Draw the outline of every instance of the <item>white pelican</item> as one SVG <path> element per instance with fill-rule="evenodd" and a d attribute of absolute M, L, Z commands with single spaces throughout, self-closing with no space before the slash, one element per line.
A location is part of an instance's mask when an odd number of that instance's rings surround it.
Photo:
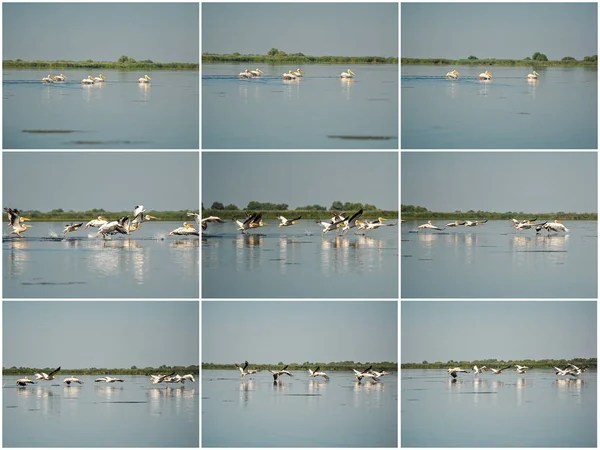
<path fill-rule="evenodd" d="M 29 218 L 21 217 L 18 209 L 12 209 L 7 207 L 3 208 L 9 217 L 9 222 L 7 226 L 10 228 L 11 227 L 15 227 L 20 225 L 25 221 L 29 221 L 30 219 Z"/>
<path fill-rule="evenodd" d="M 187 215 L 195 218 L 196 223 L 199 224 L 200 224 L 200 214 L 198 213 L 188 212 Z"/>
<path fill-rule="evenodd" d="M 584 371 L 589 370 L 587 369 L 589 368 L 585 367 L 580 368 L 572 364 L 567 365 L 569 366 L 573 369 L 569 369 L 571 375 L 576 376 L 581 375 Z"/>
<path fill-rule="evenodd" d="M 285 374 L 289 376 L 293 376 L 291 373 L 286 370 L 288 366 L 287 364 L 283 369 L 275 371 L 269 370 L 273 375 L 274 381 L 277 381 L 278 377 L 283 374 Z"/>
<path fill-rule="evenodd" d="M 465 222 L 454 221 L 456 222 L 452 222 L 445 225 L 445 227 L 456 227 L 460 225 L 465 225 Z"/>
<path fill-rule="evenodd" d="M 28 384 L 35 384 L 34 381 L 30 380 L 27 376 L 25 378 L 19 379 L 16 381 L 16 385 L 21 386 L 25 386 Z"/>
<path fill-rule="evenodd" d="M 84 383 L 75 376 L 71 375 L 71 376 L 63 380 L 63 383 L 65 383 L 68 385 L 69 385 L 73 382 L 80 383 L 78 384 L 82 384 Z"/>
<path fill-rule="evenodd" d="M 464 225 L 468 227 L 476 226 L 479 225 L 487 223 L 488 219 L 484 220 L 486 221 L 465 221 Z"/>
<path fill-rule="evenodd" d="M 56 78 L 50 75 L 49 75 L 46 77 L 42 78 L 42 82 L 49 83 L 54 83 Z"/>
<path fill-rule="evenodd" d="M 22 238 L 23 238 L 22 234 L 20 234 L 24 232 L 29 228 L 33 226 L 27 224 L 23 224 L 19 223 L 18 225 L 15 225 L 14 224 L 13 229 L 9 234 L 15 234 Z"/>
<path fill-rule="evenodd" d="M 235 364 L 238 369 L 240 370 L 242 379 L 244 379 L 245 375 L 246 375 L 250 372 L 245 371 L 248 366 L 248 361 L 245 361 L 244 366 L 237 366 L 237 364 Z"/>
<path fill-rule="evenodd" d="M 193 375 L 191 374 L 187 374 L 183 376 L 182 375 L 181 379 L 186 380 L 192 380 L 190 381 L 195 382 L 195 379 Z M 254 371 L 253 372 L 254 374 Z"/>
<path fill-rule="evenodd" d="M 568 367 L 564 369 L 560 369 L 555 366 L 554 365 L 554 369 L 556 370 L 556 375 L 561 376 L 565 376 L 570 375 L 575 376 Z"/>
<path fill-rule="evenodd" d="M 473 368 L 473 370 L 477 376 L 480 373 L 482 373 L 488 370 L 488 369 L 485 365 L 479 368 L 476 364 Z"/>
<path fill-rule="evenodd" d="M 320 376 L 326 379 L 327 380 L 329 380 L 329 376 L 324 372 L 320 372 L 320 366 L 313 371 L 309 368 L 308 370 L 310 378 L 311 377 L 315 377 Z"/>
<path fill-rule="evenodd" d="M 454 378 L 458 377 L 457 376 L 457 373 L 461 372 L 465 373 L 469 373 L 469 372 L 463 369 L 457 367 L 455 368 L 448 368 L 448 374 L 449 374 Z"/>
<path fill-rule="evenodd" d="M 560 220 L 557 219 L 553 222 L 549 222 L 544 225 L 544 228 L 548 230 L 548 231 L 552 231 L 559 232 L 559 231 L 568 232 L 569 230 L 562 224 Z"/>
<path fill-rule="evenodd" d="M 485 72 L 480 74 L 479 75 L 479 79 L 482 80 L 491 80 L 492 78 L 492 73 L 488 71 Z"/>
<path fill-rule="evenodd" d="M 363 209 L 361 208 L 358 212 L 354 213 L 350 218 L 346 219 L 343 223 L 343 235 L 344 235 L 352 228 L 356 227 L 358 218 L 363 214 Z"/>
<path fill-rule="evenodd" d="M 383 370 L 380 372 L 372 370 L 369 372 L 374 375 L 377 380 L 385 375 L 389 374 L 390 373 L 384 370 Z"/>
<path fill-rule="evenodd" d="M 290 219 L 286 219 L 286 218 L 282 216 L 278 216 L 277 219 L 278 219 L 282 222 L 277 226 L 281 227 L 286 226 L 290 226 L 295 224 L 296 222 L 297 221 L 301 219 L 301 215 L 296 218 Z"/>
<path fill-rule="evenodd" d="M 519 222 L 515 225 L 513 225 L 513 228 L 520 230 L 530 229 L 534 226 L 536 226 L 536 232 L 539 232 L 544 226 L 547 222 L 545 222 L 542 224 L 537 224 L 533 222 L 535 221 L 524 220 L 526 221 Z"/>
<path fill-rule="evenodd" d="M 55 379 L 56 375 L 60 371 L 61 367 L 59 366 L 58 368 L 53 371 L 48 375 L 45 373 L 38 373 L 34 374 L 36 380 L 47 380 L 47 381 Z"/>
<path fill-rule="evenodd" d="M 266 225 L 262 220 L 262 213 L 255 213 L 247 216 L 246 220 L 243 222 L 235 218 L 231 219 L 236 222 L 239 227 L 238 229 L 245 233 L 246 230 L 253 228 L 261 227 Z"/>
<path fill-rule="evenodd" d="M 263 72 L 263 71 L 258 68 L 257 69 L 253 71 L 249 71 L 254 77 L 258 77 L 265 72 Z"/>
<path fill-rule="evenodd" d="M 105 224 L 100 227 L 97 233 L 102 235 L 105 239 L 107 235 L 118 234 L 116 233 L 125 234 L 129 234 L 130 224 L 130 220 L 129 216 L 125 216 L 117 221 L 112 221 Z"/>
<path fill-rule="evenodd" d="M 295 74 L 290 70 L 289 73 L 286 73 L 282 74 L 283 79 L 292 79 L 292 80 L 297 78 Z"/>
<path fill-rule="evenodd" d="M 252 78 L 253 76 L 252 72 L 251 72 L 247 69 L 245 69 L 245 71 L 240 73 L 239 76 L 239 77 L 244 78 Z"/>
<path fill-rule="evenodd" d="M 532 223 L 536 221 L 537 219 L 538 218 L 522 220 L 518 220 L 514 218 L 509 219 L 516 225 L 520 223 L 528 222 Z"/>
<path fill-rule="evenodd" d="M 69 232 L 77 231 L 79 227 L 83 226 L 83 222 L 77 224 L 73 223 L 65 225 L 65 229 L 63 231 L 63 236 L 67 234 Z"/>
<path fill-rule="evenodd" d="M 373 366 L 368 366 L 370 367 L 366 369 L 361 372 L 355 369 L 352 369 L 356 377 L 359 382 L 361 381 L 363 377 L 367 376 L 368 372 L 369 374 Z"/>
<path fill-rule="evenodd" d="M 85 225 L 85 228 L 94 227 L 100 227 L 105 224 L 108 223 L 108 220 L 102 216 L 98 216 L 98 218 L 90 221 Z"/>
<path fill-rule="evenodd" d="M 433 225 L 431 221 L 429 221 L 425 224 L 423 224 L 417 227 L 417 230 L 424 229 L 433 229 L 438 231 L 442 231 L 446 228 L 440 228 L 434 225 Z"/>
<path fill-rule="evenodd" d="M 526 373 L 530 368 L 528 366 L 524 366 L 516 365 L 516 372 L 520 374 Z"/>
<path fill-rule="evenodd" d="M 139 78 L 137 82 L 140 83 L 148 83 L 152 80 L 151 79 L 148 75 L 146 75 L 142 78 Z"/>
<path fill-rule="evenodd" d="M 446 78 L 449 79 L 456 80 L 460 74 L 458 71 L 454 70 L 450 72 L 449 71 L 446 75 Z"/>
<path fill-rule="evenodd" d="M 133 215 L 133 219 L 131 222 L 131 231 L 141 228 L 141 222 L 149 221 L 153 219 L 157 219 L 156 217 L 149 215 L 143 215 L 144 212 L 146 212 L 143 205 L 139 205 L 134 207 Z"/>
<path fill-rule="evenodd" d="M 297 71 L 291 73 L 297 77 L 303 77 L 304 72 L 305 73 L 302 69 L 298 68 Z"/>
<path fill-rule="evenodd" d="M 104 376 L 106 377 L 101 377 L 96 379 L 95 382 L 105 382 L 109 383 L 116 382 L 123 382 L 123 380 L 118 378 L 113 378 L 109 376 Z"/>
<path fill-rule="evenodd" d="M 357 219 L 356 223 L 360 226 L 357 228 L 357 232 L 362 230 L 369 231 L 377 229 L 384 226 L 395 226 L 398 224 L 396 223 L 384 224 L 383 221 L 387 220 L 389 220 L 381 217 L 376 221 L 358 221 Z"/>
<path fill-rule="evenodd" d="M 510 365 L 499 369 L 495 369 L 491 368 L 489 369 L 495 374 L 500 374 L 505 370 L 511 367 Z"/>
<path fill-rule="evenodd" d="M 177 228 L 169 233 L 169 236 L 178 235 L 192 235 L 199 236 L 199 231 L 195 229 L 194 225 L 186 222 L 184 222 L 182 227 Z"/>
<path fill-rule="evenodd" d="M 175 372 L 172 373 L 168 375 L 160 375 L 162 374 L 156 375 L 150 375 L 152 380 L 152 384 L 157 384 L 162 382 L 171 377 L 175 375 Z"/>
<path fill-rule="evenodd" d="M 98 77 L 93 77 L 94 81 L 97 82 L 105 82 L 107 78 L 100 73 Z"/>
<path fill-rule="evenodd" d="M 252 215 L 245 219 L 247 220 L 242 222 L 242 221 L 235 218 L 231 219 L 239 226 L 238 230 L 242 231 L 243 234 L 244 232 L 250 228 L 249 225 L 251 221 L 254 217 L 256 215 Z"/>
<path fill-rule="evenodd" d="M 340 74 L 340 78 L 353 78 L 355 77 L 355 73 L 352 70 L 348 69 L 348 71 Z"/>
<path fill-rule="evenodd" d="M 209 217 L 201 219 L 200 222 L 201 222 L 202 230 L 206 230 L 208 226 L 208 223 L 216 222 L 220 223 L 224 223 L 224 221 L 218 217 L 216 216 L 209 216 Z M 197 223 L 199 219 L 199 214 L 195 214 L 196 218 Z M 194 215 L 194 213 L 188 213 L 188 215 Z"/>
<path fill-rule="evenodd" d="M 54 76 L 54 79 L 57 81 L 65 81 L 65 80 L 67 77 L 61 73 L 60 75 L 56 76 Z"/>
<path fill-rule="evenodd" d="M 95 82 L 91 75 L 87 78 L 82 80 L 82 84 L 94 84 Z"/>
<path fill-rule="evenodd" d="M 526 79 L 533 80 L 537 79 L 540 75 L 535 71 L 533 71 L 533 74 L 528 74 Z"/>

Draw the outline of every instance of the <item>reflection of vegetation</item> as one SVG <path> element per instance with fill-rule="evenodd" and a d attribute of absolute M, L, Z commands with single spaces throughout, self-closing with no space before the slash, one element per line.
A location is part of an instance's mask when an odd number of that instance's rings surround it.
<path fill-rule="evenodd" d="M 139 375 L 148 376 L 154 374 L 162 373 L 167 374 L 173 372 L 179 373 L 181 375 L 190 373 L 193 374 L 199 374 L 199 365 L 181 366 L 170 366 L 162 365 L 156 368 L 152 367 L 137 368 L 135 365 L 130 368 L 96 368 L 70 369 L 62 368 L 60 372 L 64 374 L 91 375 Z M 2 368 L 3 375 L 10 375 L 33 374 L 40 372 L 49 373 L 57 368 L 40 368 L 16 367 L 14 366 L 10 368 Z"/>
<path fill-rule="evenodd" d="M 177 62 L 163 63 L 154 62 L 150 60 L 137 61 L 124 55 L 119 58 L 117 62 L 107 61 L 93 61 L 89 59 L 85 61 L 68 61 L 64 60 L 50 61 L 24 61 L 20 59 L 14 60 L 3 60 L 3 68 L 29 68 L 33 69 L 44 68 L 55 68 L 59 69 L 78 68 L 84 68 L 93 69 L 97 68 L 104 69 L 131 70 L 161 70 L 199 70 L 199 63 L 181 63 Z"/>
<path fill-rule="evenodd" d="M 102 209 L 94 209 L 86 211 L 65 211 L 59 208 L 48 212 L 42 212 L 35 210 L 20 210 L 20 216 L 29 218 L 33 221 L 62 221 L 81 220 L 88 221 L 96 218 L 101 215 L 109 219 L 117 220 L 115 219 L 125 216 L 132 216 L 132 211 L 109 212 Z M 158 220 L 169 221 L 194 221 L 194 217 L 188 216 L 187 212 L 193 212 L 197 213 L 198 209 L 189 209 L 191 210 L 169 211 L 153 211 L 149 210 L 144 213 L 157 217 Z M 8 221 L 7 215 L 3 213 L 3 221 Z"/>
<path fill-rule="evenodd" d="M 307 361 L 302 363 L 288 363 L 288 370 L 306 370 L 309 368 L 313 369 L 319 366 L 321 370 L 334 371 L 349 371 L 367 366 L 372 366 L 373 370 L 397 371 L 398 367 L 397 363 L 391 362 L 355 362 L 351 361 L 331 362 L 311 362 Z M 235 364 L 224 364 L 202 363 L 202 370 L 227 370 L 236 369 Z M 254 369 L 267 370 L 286 365 L 282 362 L 270 364 L 255 364 L 250 361 L 249 368 Z M 243 360 L 238 363 L 243 364 Z"/>
<path fill-rule="evenodd" d="M 401 58 L 401 64 L 422 64 L 445 65 L 457 65 L 508 66 L 588 66 L 597 67 L 597 55 L 589 56 L 585 56 L 583 60 L 579 61 L 572 57 L 566 57 L 561 60 L 548 60 L 547 56 L 539 52 L 535 52 L 532 56 L 520 60 L 508 59 L 498 59 L 494 58 L 480 59 L 472 55 L 465 59 L 458 59 L 458 60 L 442 58 Z"/>
<path fill-rule="evenodd" d="M 514 366 L 517 364 L 534 368 L 553 368 L 554 366 L 562 368 L 571 363 L 576 365 L 581 368 L 586 367 L 595 369 L 597 366 L 597 358 L 575 358 L 566 360 L 562 359 L 557 360 L 553 359 L 533 360 L 529 359 L 521 360 L 508 360 L 508 361 L 492 359 L 487 359 L 468 361 L 458 361 L 450 360 L 446 362 L 434 362 L 430 363 L 426 361 L 419 363 L 401 363 L 401 369 L 445 369 L 451 367 L 471 368 L 474 365 L 492 367 L 511 365 Z"/>
<path fill-rule="evenodd" d="M 301 52 L 288 54 L 284 51 L 276 48 L 271 48 L 265 55 L 251 54 L 241 54 L 237 52 L 230 54 L 221 54 L 203 53 L 202 58 L 202 63 L 221 62 L 237 62 L 260 63 L 276 64 L 285 63 L 310 64 L 398 64 L 398 57 L 364 56 L 313 56 L 305 55 Z"/>
<path fill-rule="evenodd" d="M 538 220 L 551 220 L 555 219 L 570 220 L 598 220 L 597 213 L 550 212 L 544 213 L 505 212 L 502 213 L 477 210 L 479 211 L 470 210 L 465 212 L 461 211 L 447 212 L 432 212 L 421 206 L 405 205 L 401 205 L 401 214 L 403 219 L 443 219 L 466 220 L 477 218 L 478 219 L 501 220 L 510 220 L 511 218 L 522 219 L 526 219 L 537 218 Z"/>

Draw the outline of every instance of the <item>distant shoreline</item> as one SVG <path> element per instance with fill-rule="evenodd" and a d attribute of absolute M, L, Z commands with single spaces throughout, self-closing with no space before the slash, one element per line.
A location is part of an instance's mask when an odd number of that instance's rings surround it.
<path fill-rule="evenodd" d="M 32 211 L 20 210 L 19 214 L 23 217 L 30 219 L 34 222 L 39 221 L 49 222 L 56 221 L 73 221 L 77 220 L 88 221 L 95 219 L 99 216 L 103 216 L 109 218 L 118 218 L 126 216 L 132 216 L 132 211 L 110 212 L 102 210 L 82 211 L 54 211 L 45 213 L 37 211 Z M 146 213 L 156 217 L 158 221 L 185 221 L 194 222 L 195 217 L 186 215 L 189 211 L 196 213 L 198 210 L 191 209 L 186 211 L 147 211 Z M 8 217 L 6 213 L 2 213 L 2 222 L 8 222 Z"/>
<path fill-rule="evenodd" d="M 221 63 L 225 62 L 232 63 L 260 63 L 274 65 L 278 65 L 283 63 L 306 64 L 394 64 L 398 65 L 398 57 L 364 56 L 312 56 L 300 54 L 287 55 L 283 56 L 255 55 L 243 55 L 238 53 L 230 54 L 216 54 L 204 53 L 202 56 L 202 63 Z"/>
<path fill-rule="evenodd" d="M 522 66 L 545 67 L 559 66 L 560 67 L 592 67 L 597 68 L 597 61 L 584 61 L 576 60 L 560 61 L 552 60 L 544 61 L 528 59 L 521 60 L 499 59 L 458 59 L 458 60 L 443 58 L 401 58 L 401 65 L 436 65 L 440 66 L 451 65 L 460 65 L 489 67 L 490 66 Z"/>
<path fill-rule="evenodd" d="M 69 69 L 114 69 L 126 71 L 133 70 L 199 70 L 199 63 L 182 63 L 178 62 L 162 63 L 149 61 L 129 62 L 94 61 L 90 60 L 84 61 L 67 61 L 63 60 L 53 61 L 23 61 L 18 59 L 16 60 L 3 60 L 3 68 L 20 69 L 38 69 L 42 68 Z"/>

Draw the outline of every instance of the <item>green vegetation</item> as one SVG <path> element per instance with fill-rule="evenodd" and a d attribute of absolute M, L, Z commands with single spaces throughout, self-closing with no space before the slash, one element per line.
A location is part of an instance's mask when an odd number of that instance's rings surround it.
<path fill-rule="evenodd" d="M 86 211 L 65 211 L 62 209 L 55 209 L 49 212 L 42 212 L 35 210 L 19 210 L 21 216 L 31 219 L 31 221 L 88 221 L 95 219 L 99 216 L 103 216 L 111 220 L 116 220 L 121 217 L 126 216 L 132 216 L 132 211 L 109 212 L 103 209 L 94 209 Z M 188 212 L 198 213 L 197 209 L 190 210 L 168 211 L 146 211 L 147 214 L 157 217 L 157 220 L 166 221 L 186 221 L 191 222 L 195 218 L 187 215 Z M 8 214 L 3 214 L 3 221 L 8 221 Z"/>
<path fill-rule="evenodd" d="M 508 220 L 512 218 L 521 219 L 527 219 L 536 218 L 539 220 L 552 220 L 556 219 L 567 220 L 598 220 L 597 213 L 550 212 L 543 213 L 505 212 L 492 212 L 477 210 L 479 211 L 470 210 L 465 212 L 461 211 L 447 212 L 432 212 L 421 206 L 405 205 L 401 205 L 401 215 L 404 220 L 416 219 L 435 220 L 469 220 L 473 219 Z"/>
<path fill-rule="evenodd" d="M 552 368 L 555 366 L 560 368 L 564 367 L 571 362 L 579 367 L 588 367 L 593 369 L 597 369 L 597 358 L 575 358 L 567 360 L 561 359 L 553 359 L 533 360 L 529 359 L 521 360 L 511 360 L 505 361 L 503 360 L 489 359 L 469 361 L 458 361 L 450 360 L 446 362 L 434 362 L 430 363 L 426 361 L 419 363 L 401 363 L 401 369 L 445 369 L 454 367 L 469 368 L 475 365 L 479 366 L 484 365 L 488 367 L 494 367 L 510 365 L 514 366 L 518 364 L 532 368 Z"/>
<path fill-rule="evenodd" d="M 90 60 L 82 61 L 68 61 L 64 60 L 50 61 L 24 61 L 20 59 L 14 60 L 3 60 L 3 68 L 20 68 L 35 69 L 44 68 L 63 69 L 76 68 L 99 69 L 134 70 L 199 70 L 199 63 L 181 63 L 177 62 L 163 63 L 154 62 L 150 60 L 137 61 L 124 55 L 119 58 L 117 62 L 107 61 L 94 61 Z"/>
<path fill-rule="evenodd" d="M 318 366 L 325 371 L 349 371 L 367 366 L 371 366 L 375 370 L 397 371 L 398 367 L 397 363 L 391 362 L 355 362 L 351 361 L 331 362 L 306 362 L 302 363 L 288 363 L 288 370 L 306 370 L 309 368 L 313 369 Z M 237 370 L 235 363 L 226 364 L 202 363 L 202 370 Z M 250 363 L 249 368 L 253 369 L 266 370 L 278 368 L 287 364 L 281 361 L 275 364 L 258 364 Z M 240 360 L 239 364 L 245 363 Z"/>
<path fill-rule="evenodd" d="M 72 375 L 138 375 L 147 376 L 160 373 L 167 374 L 175 372 L 181 375 L 189 373 L 199 375 L 199 365 L 181 366 L 170 366 L 162 365 L 156 368 L 150 367 L 139 368 L 135 366 L 131 366 L 131 368 L 89 368 L 73 369 L 61 368 L 59 374 Z M 2 368 L 3 375 L 12 375 L 33 374 L 41 372 L 49 373 L 57 368 L 56 367 L 48 368 L 40 368 L 16 367 Z"/>
<path fill-rule="evenodd" d="M 508 59 L 498 59 L 494 58 L 480 59 L 472 55 L 465 59 L 461 59 L 455 60 L 443 58 L 401 58 L 401 64 L 423 64 L 446 65 L 463 65 L 504 66 L 584 66 L 597 67 L 597 55 L 589 56 L 585 56 L 583 60 L 579 61 L 574 58 L 569 56 L 565 57 L 560 60 L 549 60 L 545 54 L 536 51 L 532 56 L 520 60 Z"/>
<path fill-rule="evenodd" d="M 251 54 L 241 54 L 237 52 L 230 54 L 221 54 L 203 53 L 202 58 L 202 63 L 231 62 L 266 63 L 271 64 L 292 63 L 300 65 L 303 64 L 398 64 L 398 57 L 364 56 L 311 56 L 300 53 L 294 53 L 288 54 L 284 51 L 276 48 L 271 48 L 265 55 Z"/>

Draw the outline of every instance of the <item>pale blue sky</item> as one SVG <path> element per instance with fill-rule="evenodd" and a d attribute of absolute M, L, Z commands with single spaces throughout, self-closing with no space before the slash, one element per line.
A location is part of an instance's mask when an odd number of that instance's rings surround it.
<path fill-rule="evenodd" d="M 117 368 L 142 367 L 166 365 L 199 365 L 199 302 L 167 301 L 162 302 L 100 301 L 2 301 L 3 319 L 3 352 L 2 361 L 3 367 L 52 367 L 75 368 L 98 367 Z"/>
<path fill-rule="evenodd" d="M 362 152 L 202 152 L 202 201 L 207 209 L 216 201 L 227 205 L 232 203 L 242 210 L 251 201 L 278 203 L 287 203 L 292 210 L 300 206 L 319 204 L 329 208 L 334 201 L 368 203 L 384 210 L 398 210 L 398 152 L 377 152 Z"/>
<path fill-rule="evenodd" d="M 473 211 L 542 213 L 547 212 L 597 212 L 598 198 L 598 161 L 596 152 L 403 152 L 401 159 L 401 203 L 424 207 L 435 212 Z"/>
<path fill-rule="evenodd" d="M 518 3 L 465 3 L 448 2 L 444 3 L 403 3 L 401 9 L 401 57 L 461 59 L 473 55 L 479 58 L 522 59 L 537 51 L 543 53 L 551 60 L 559 60 L 566 56 L 571 56 L 577 59 L 597 54 L 597 3 Z"/>
<path fill-rule="evenodd" d="M 202 306 L 202 361 L 223 364 L 241 363 L 246 360 L 256 364 L 264 364 L 316 362 L 333 362 L 350 360 L 356 362 L 397 362 L 398 340 L 397 301 L 386 302 L 370 301 L 363 302 L 345 301 L 243 301 L 239 302 L 203 301 Z"/>
<path fill-rule="evenodd" d="M 300 53 L 313 56 L 371 56 L 398 57 L 398 3 L 249 3 L 202 3 L 202 52 L 217 53 L 265 54 L 273 47 L 288 53 Z"/>
<path fill-rule="evenodd" d="M 526 359 L 569 359 L 579 357 L 588 358 L 597 357 L 597 302 L 567 301 L 486 301 L 464 302 L 457 301 L 437 302 L 423 302 L 404 301 L 401 305 L 401 362 L 438 362 L 486 359 L 511 360 Z"/>
<path fill-rule="evenodd" d="M 46 3 L 3 3 L 3 59 L 42 60 L 74 60 L 117 61 L 120 56 L 125 55 L 138 60 L 151 60 L 155 62 L 199 62 L 199 4 L 193 3 Z"/>
<path fill-rule="evenodd" d="M 144 205 L 147 211 L 178 210 L 191 210 L 199 208 L 199 152 L 29 152 L 3 152 L 2 182 L 3 206 L 25 210 L 35 210 L 46 212 L 55 209 L 82 211 L 99 208 L 109 211 L 129 211 L 136 205 Z"/>

